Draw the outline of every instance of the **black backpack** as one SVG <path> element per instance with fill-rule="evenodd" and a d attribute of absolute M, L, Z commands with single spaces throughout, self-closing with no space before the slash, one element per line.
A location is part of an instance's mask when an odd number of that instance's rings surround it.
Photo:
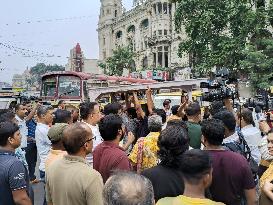
<path fill-rule="evenodd" d="M 229 151 L 235 152 L 245 157 L 249 163 L 250 165 L 250 167 L 255 179 L 257 178 L 258 169 L 258 165 L 252 156 L 251 153 L 250 149 L 246 141 L 245 140 L 243 135 L 241 131 L 238 131 L 237 133 L 239 137 L 239 141 L 237 142 L 224 143 L 223 146 L 226 150 L 231 150 Z"/>

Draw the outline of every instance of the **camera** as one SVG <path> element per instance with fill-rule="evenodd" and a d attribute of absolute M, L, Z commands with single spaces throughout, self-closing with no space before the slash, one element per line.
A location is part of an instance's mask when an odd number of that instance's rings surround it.
<path fill-rule="evenodd" d="M 200 88 L 206 88 L 210 91 L 209 92 L 205 92 L 202 96 L 202 100 L 205 101 L 211 102 L 216 101 L 220 101 L 229 98 L 234 99 L 238 98 L 237 80 L 238 79 L 230 78 L 227 76 L 220 76 L 222 77 L 209 82 L 204 82 L 200 83 Z"/>

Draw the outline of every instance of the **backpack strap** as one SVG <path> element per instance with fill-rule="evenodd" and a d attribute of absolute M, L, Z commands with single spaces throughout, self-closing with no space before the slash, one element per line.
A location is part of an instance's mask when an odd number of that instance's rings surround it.
<path fill-rule="evenodd" d="M 242 132 L 241 131 L 237 131 L 237 133 L 239 137 L 240 142 L 244 145 L 244 150 L 245 148 L 244 153 L 245 151 L 247 161 L 250 161 L 251 157 L 252 157 L 250 148 L 249 147 L 246 141 Z"/>

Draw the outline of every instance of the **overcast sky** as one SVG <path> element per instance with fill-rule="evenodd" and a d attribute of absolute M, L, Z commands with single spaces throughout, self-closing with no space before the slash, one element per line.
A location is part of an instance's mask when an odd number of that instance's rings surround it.
<path fill-rule="evenodd" d="M 11 82 L 13 74 L 21 74 L 27 66 L 30 67 L 39 62 L 43 62 L 53 64 L 55 63 L 65 65 L 71 48 L 75 46 L 77 42 L 80 44 L 84 53 L 87 58 L 98 58 L 97 26 L 100 4 L 100 0 L 9 0 L 1 4 L 0 21 L 0 81 Z M 123 4 L 127 10 L 131 8 L 133 0 L 123 0 Z M 45 57 L 48 55 L 50 56 L 54 55 L 54 57 Z"/>

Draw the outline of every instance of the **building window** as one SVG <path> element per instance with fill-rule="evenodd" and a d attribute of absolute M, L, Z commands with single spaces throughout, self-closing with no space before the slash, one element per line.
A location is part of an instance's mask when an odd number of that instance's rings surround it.
<path fill-rule="evenodd" d="M 107 9 L 107 14 L 110 14 L 111 13 L 110 9 Z"/>
<path fill-rule="evenodd" d="M 104 36 L 103 38 L 103 45 L 107 44 L 106 43 L 106 40 Z"/>
<path fill-rule="evenodd" d="M 153 5 L 154 13 L 155 14 L 157 14 L 156 8 L 156 4 Z"/>
<path fill-rule="evenodd" d="M 116 35 L 116 39 L 118 39 L 122 37 L 122 31 L 118 31 Z"/>
<path fill-rule="evenodd" d="M 162 3 L 158 3 L 158 13 L 161 14 L 162 12 Z"/>
<path fill-rule="evenodd" d="M 169 55 L 168 57 L 169 47 L 168 46 L 164 46 L 164 67 L 167 67 L 165 68 L 169 67 Z"/>
<path fill-rule="evenodd" d="M 169 13 L 171 16 L 172 12 L 172 4 L 169 4 Z"/>
<path fill-rule="evenodd" d="M 103 59 L 107 58 L 106 57 L 106 51 L 103 51 Z"/>
<path fill-rule="evenodd" d="M 154 31 L 154 36 L 156 36 L 156 31 Z"/>
<path fill-rule="evenodd" d="M 149 25 L 149 21 L 150 20 L 146 19 L 142 21 L 141 24 L 141 28 L 143 29 L 147 29 Z"/>
<path fill-rule="evenodd" d="M 164 35 L 166 36 L 168 34 L 167 30 L 164 30 Z"/>
<path fill-rule="evenodd" d="M 143 60 L 142 66 L 144 67 L 142 68 L 147 68 L 148 66 L 148 59 L 146 55 Z"/>
<path fill-rule="evenodd" d="M 162 67 L 163 61 L 163 51 L 162 53 L 163 49 L 161 45 L 159 48 L 158 46 L 158 60 L 157 65 Z"/>
<path fill-rule="evenodd" d="M 168 13 L 168 5 L 165 1 L 165 3 L 163 3 L 163 13 L 166 14 Z"/>
<path fill-rule="evenodd" d="M 117 10 L 115 10 L 115 17 L 117 17 Z"/>
<path fill-rule="evenodd" d="M 158 30 L 158 35 L 161 36 L 162 36 L 162 30 Z"/>

